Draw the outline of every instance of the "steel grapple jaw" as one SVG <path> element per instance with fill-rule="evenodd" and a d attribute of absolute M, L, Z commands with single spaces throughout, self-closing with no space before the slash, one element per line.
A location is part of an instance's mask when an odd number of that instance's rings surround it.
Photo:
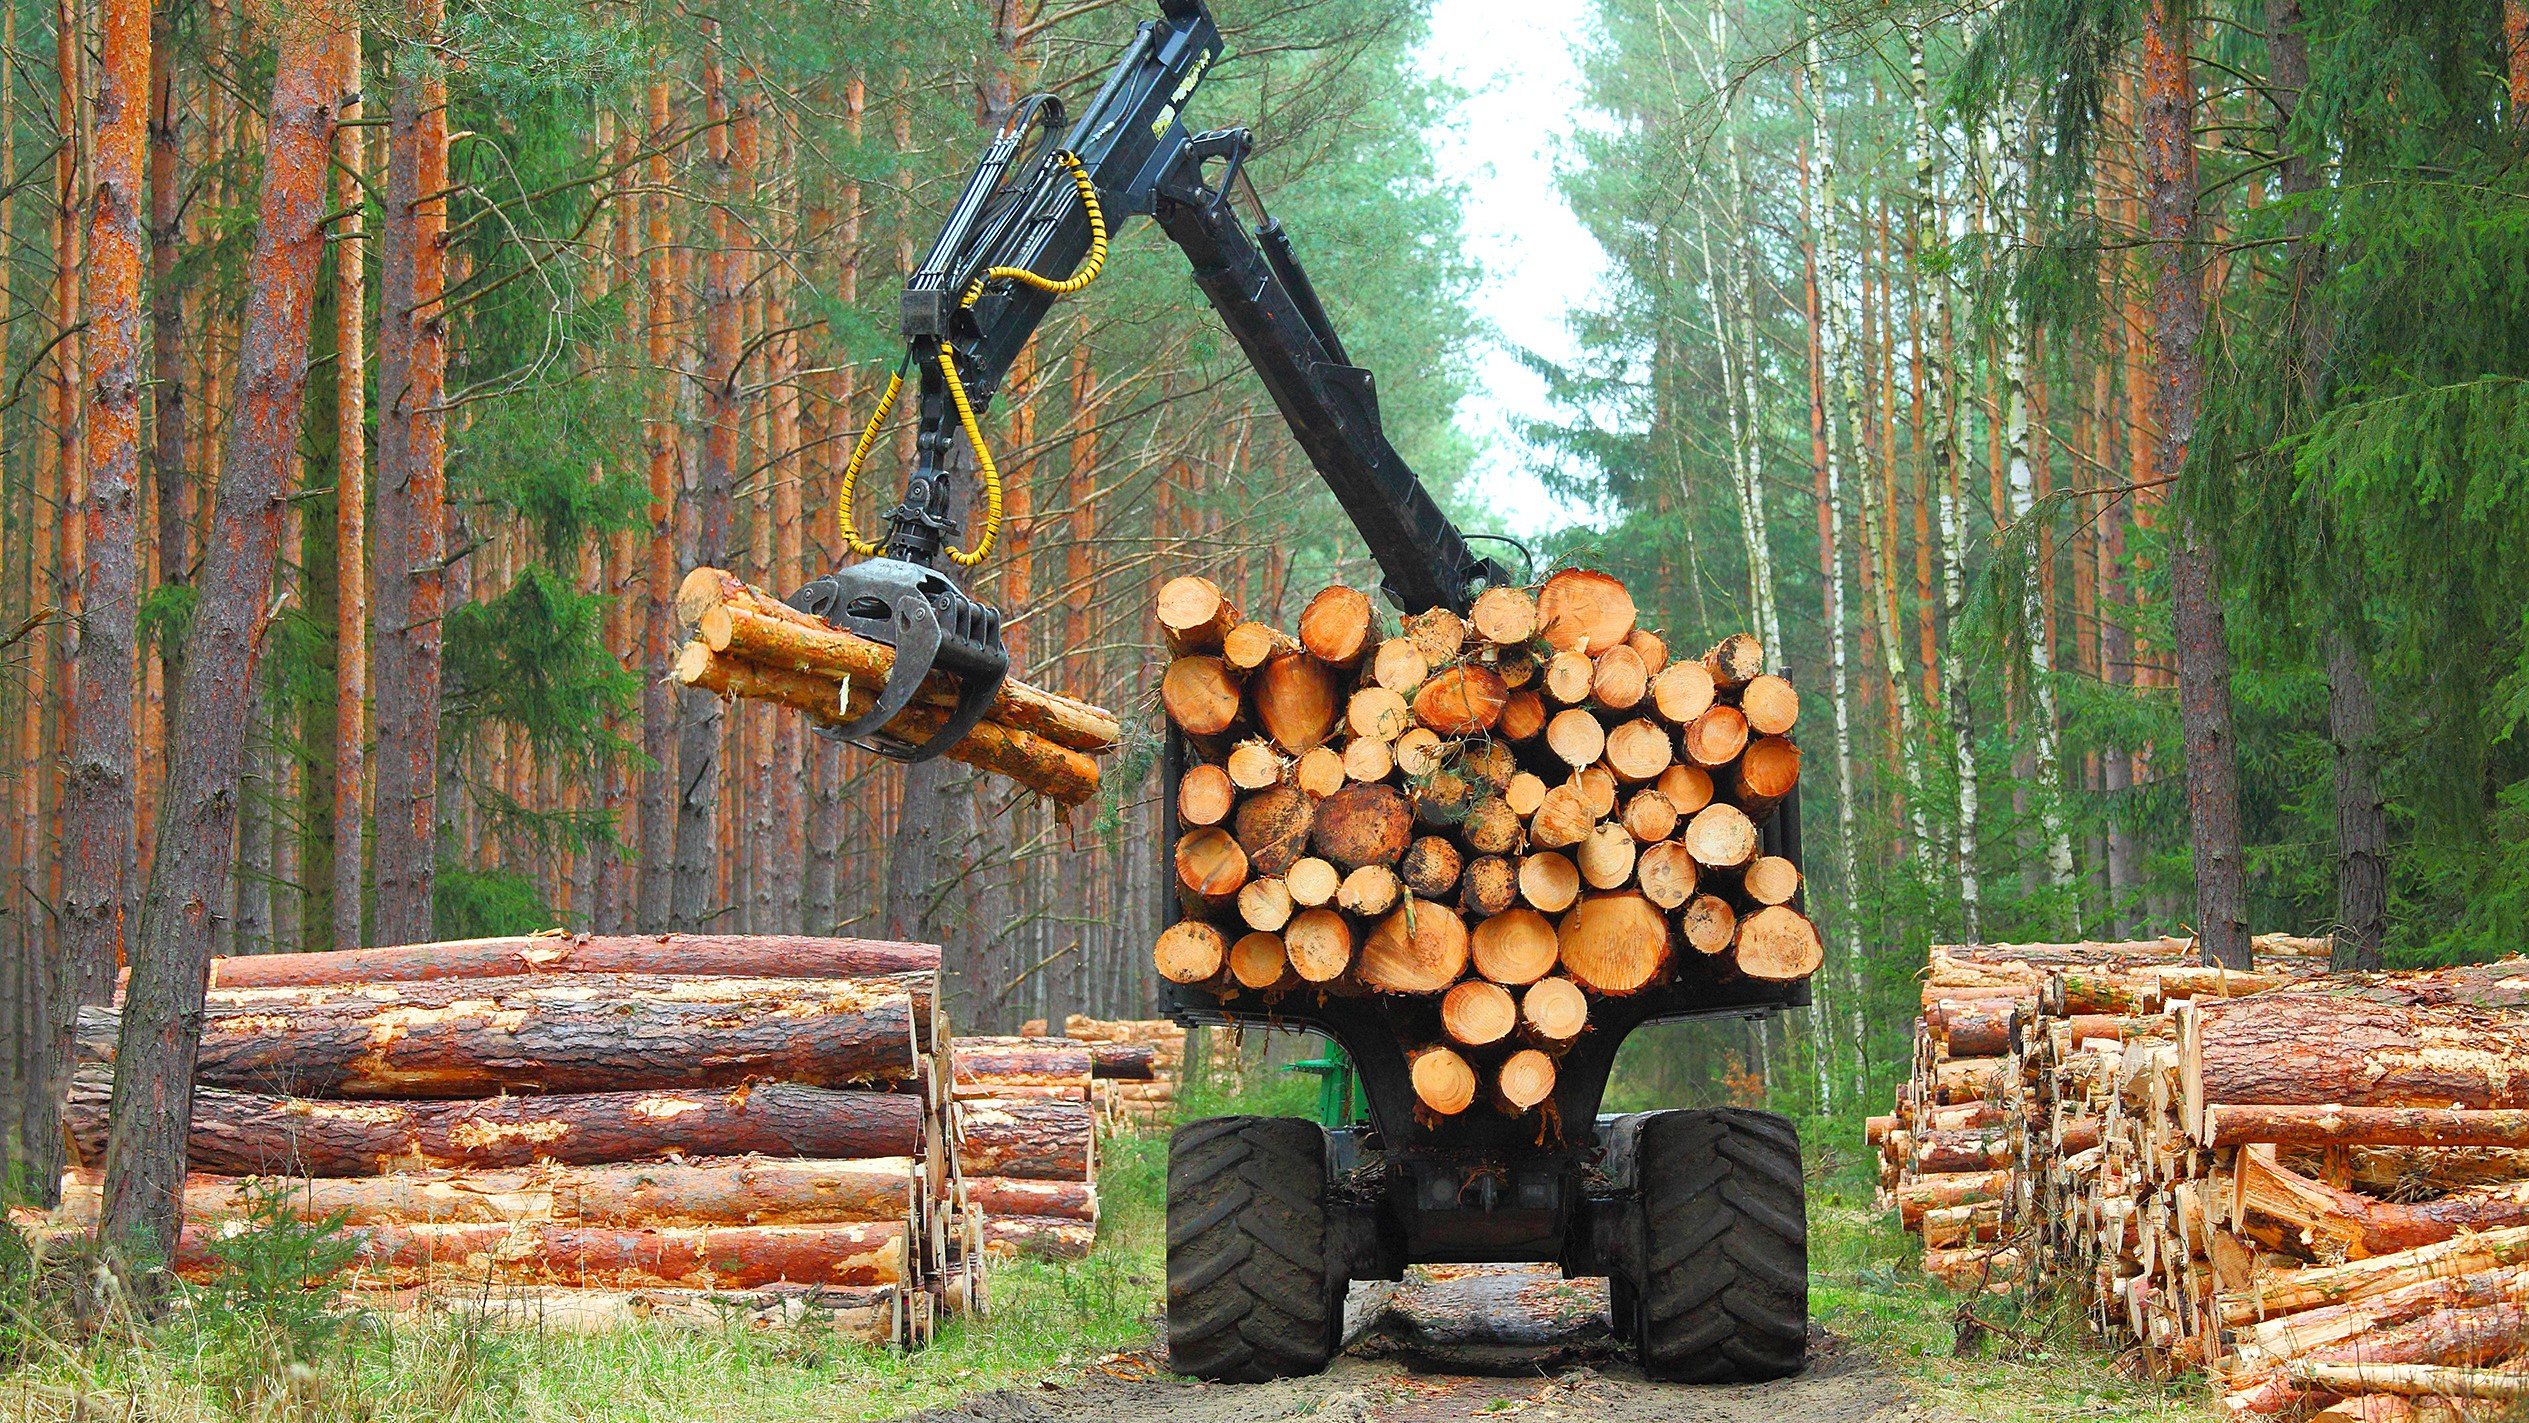
<path fill-rule="evenodd" d="M 935 758 L 966 737 L 988 712 L 1007 674 L 1009 662 L 998 610 L 972 598 L 940 570 L 897 558 L 873 558 L 809 582 L 788 598 L 788 604 L 856 635 L 892 647 L 896 653 L 886 685 L 854 716 L 852 687 L 845 684 L 840 725 L 818 724 L 818 733 L 900 761 L 916 762 Z M 918 701 L 927 678 L 936 669 L 954 684 L 957 696 L 944 724 L 917 742 L 883 730 Z"/>

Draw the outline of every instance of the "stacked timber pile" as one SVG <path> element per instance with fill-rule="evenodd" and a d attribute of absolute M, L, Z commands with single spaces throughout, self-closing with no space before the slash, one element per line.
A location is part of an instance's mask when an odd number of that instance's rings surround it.
<path fill-rule="evenodd" d="M 1807 978 L 1823 957 L 1818 931 L 1798 910 L 1799 866 L 1761 853 L 1758 826 L 1798 785 L 1797 695 L 1752 636 L 1732 635 L 1700 657 L 1673 659 L 1617 579 L 1574 568 L 1533 589 L 1491 588 L 1463 618 L 1442 608 L 1406 619 L 1399 636 L 1380 636 L 1369 596 L 1338 584 L 1313 597 L 1292 635 L 1242 618 L 1208 579 L 1180 576 L 1161 588 L 1157 613 L 1172 654 L 1161 699 L 1194 759 L 1176 789 L 1175 871 L 1185 916 L 1161 935 L 1153 956 L 1164 978 L 1225 993 L 1388 995 L 1410 1054 L 1414 1087 L 1430 1112 L 1454 1115 L 1484 1097 L 1514 1115 L 1535 1109 L 1553 1094 L 1558 1053 L 1589 1027 L 1593 1000 L 1655 986 L 1691 957 L 1707 972 L 1784 982 Z"/>
<path fill-rule="evenodd" d="M 677 611 L 692 637 L 673 665 L 677 681 L 722 695 L 775 701 L 832 727 L 862 714 L 877 700 L 895 663 L 893 648 L 844 632 L 717 568 L 697 568 L 678 589 Z M 1100 708 L 1011 679 L 1001 686 L 985 719 L 944 755 L 1006 777 L 1068 808 L 1095 796 L 1099 772 L 1094 757 L 1113 750 L 1122 732 L 1116 718 Z M 954 706 L 958 689 L 945 675 L 935 671 L 913 703 L 883 729 L 901 739 L 919 743 L 940 731 Z"/>
<path fill-rule="evenodd" d="M 2024 1118 L 2026 1213 L 2000 1217 L 1985 1250 L 2016 1249 L 2085 1299 L 2094 1323 L 2161 1372 L 2202 1365 L 2215 1372 L 2231 1415 L 2390 1419 L 2497 1417 L 2529 1391 L 2529 960 L 2412 973 L 2325 975 L 2309 941 L 2262 941 L 2254 973 L 2063 966 L 2047 974 L 2034 1009 L 2014 1025 L 2034 1115 Z"/>
<path fill-rule="evenodd" d="M 1078 1113 L 1041 1100 L 958 1101 L 951 1093 L 946 1030 L 935 1010 L 938 950 L 924 945 L 780 937 L 657 936 L 506 939 L 216 961 L 207 1001 L 191 1131 L 186 1223 L 173 1263 L 185 1275 L 217 1267 L 209 1248 L 276 1182 L 307 1219 L 343 1213 L 360 1244 L 355 1281 L 570 1326 L 639 1317 L 793 1319 L 813 1315 L 876 1342 L 921 1343 L 938 1313 L 976 1304 L 984 1227 L 965 1209 L 959 1164 L 993 1178 L 1086 1179 L 1090 1136 Z M 83 1009 L 69 1124 L 78 1155 L 65 1193 L 67 1225 L 94 1218 L 119 1008 Z"/>
<path fill-rule="evenodd" d="M 1098 1111 L 1094 1094 L 1103 1085 L 1144 1085 L 1156 1078 L 1158 1053 L 1154 1044 L 1025 1034 L 1007 1037 L 962 1037 L 953 1044 L 953 1092 L 961 1102 L 1035 1101 L 1040 1114 L 1061 1116 L 1069 1125 L 1067 1133 L 1094 1142 Z M 994 1258 L 1028 1253 L 1057 1258 L 1085 1257 L 1094 1242 L 1098 1216 L 1093 1145 L 1079 1160 L 1077 1172 L 1017 1178 L 969 1168 L 963 1182 L 964 1198 L 981 1214 L 983 1250 Z"/>
<path fill-rule="evenodd" d="M 2254 941 L 2261 973 L 2240 974 L 2202 968 L 2194 941 L 2180 938 L 2064 944 L 1936 945 L 1925 970 L 1910 1073 L 1891 1115 L 1872 1119 L 1869 1138 L 1881 1151 L 1881 1188 L 1906 1228 L 1923 1236 L 1925 1272 L 1960 1287 L 2005 1287 L 2021 1279 L 2035 1243 L 2042 1263 L 2061 1260 L 2119 1229 L 2123 1158 L 2101 1151 L 2104 1117 L 2125 1042 L 2168 1037 L 2167 1005 L 2202 992 L 2238 996 L 2323 970 L 2328 942 L 2262 935 Z"/>
<path fill-rule="evenodd" d="M 1076 1013 L 1065 1018 L 1063 1036 L 1098 1047 L 1121 1046 L 1149 1049 L 1150 1072 L 1146 1079 L 1100 1073 L 1092 1078 L 1092 1097 L 1101 1122 L 1114 1129 L 1163 1130 L 1173 1125 L 1190 1030 L 1169 1020 L 1102 1020 Z M 1231 1033 L 1210 1034 L 1209 1069 L 1218 1076 L 1236 1072 L 1239 1063 L 1236 1039 Z M 1047 1036 L 1048 1023 L 1034 1019 L 1022 1027 L 1022 1036 Z"/>

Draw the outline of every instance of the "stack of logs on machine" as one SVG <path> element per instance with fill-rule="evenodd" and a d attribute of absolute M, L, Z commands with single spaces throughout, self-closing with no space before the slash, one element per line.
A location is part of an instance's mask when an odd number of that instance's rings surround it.
<path fill-rule="evenodd" d="M 1760 852 L 1758 824 L 1797 789 L 1797 695 L 1752 636 L 1733 635 L 1700 657 L 1673 659 L 1620 582 L 1599 572 L 1567 568 L 1536 589 L 1490 588 L 1463 618 L 1442 608 L 1408 618 L 1385 636 L 1367 594 L 1337 584 L 1308 602 L 1294 636 L 1243 618 L 1208 579 L 1180 576 L 1160 588 L 1158 617 L 1172 653 L 1161 701 L 1192 752 L 1174 798 L 1182 831 L 1172 858 L 1185 917 L 1162 933 L 1153 956 L 1164 978 L 1221 992 L 1383 994 L 1396 1007 L 1420 1103 L 1445 1117 L 1483 1100 L 1516 1115 L 1551 1097 L 1558 1054 L 1588 1028 L 1593 1000 L 1659 984 L 1682 954 L 1755 979 L 1802 980 L 1822 959 L 1818 931 L 1791 903 L 1801 887 L 1798 865 Z"/>
<path fill-rule="evenodd" d="M 808 938 L 539 936 L 215 961 L 197 1073 L 179 1272 L 197 1277 L 217 1268 L 216 1242 L 272 1208 L 310 1219 L 341 1218 L 360 1243 L 351 1280 L 372 1295 L 476 1309 L 572 1328 L 638 1318 L 765 1325 L 813 1318 L 872 1342 L 922 1343 L 940 1313 L 980 1307 L 980 1265 L 992 1235 L 1075 1234 L 1091 1219 L 1092 1123 L 1084 1107 L 1023 1093 L 981 1099 L 951 1088 L 949 1033 L 936 1008 L 939 951 L 927 945 Z M 69 1123 L 77 1154 L 55 1227 L 94 1221 L 119 1009 L 83 1009 Z"/>
<path fill-rule="evenodd" d="M 1964 1288 L 2061 1286 L 2083 1298 L 2096 1325 L 2162 1372 L 2202 1366 L 2216 1375 L 2229 1414 L 2405 1421 L 2505 1417 L 2529 1387 L 2529 960 L 2386 974 L 2327 974 L 2326 941 L 2266 937 L 2250 972 L 2199 967 L 2191 943 L 1936 948 L 1926 985 L 1916 1067 L 1892 1117 L 1873 1119 L 1886 1184 L 1906 1226 L 1923 1234 L 1926 1269 Z"/>

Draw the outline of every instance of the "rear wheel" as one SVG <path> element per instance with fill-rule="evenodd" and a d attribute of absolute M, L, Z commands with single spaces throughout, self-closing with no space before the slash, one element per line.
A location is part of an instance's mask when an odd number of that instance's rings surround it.
<path fill-rule="evenodd" d="M 1789 1376 L 1804 1363 L 1807 1327 L 1805 1194 L 1797 1138 L 1789 1120 L 1774 1114 L 1735 1109 L 1660 1112 L 1641 1123 L 1636 1170 L 1645 1227 L 1644 1280 L 1638 1291 L 1627 1286 L 1613 1302 L 1619 1333 L 1633 1339 L 1646 1372 L 1658 1379 L 1697 1383 L 1753 1382 Z"/>
<path fill-rule="evenodd" d="M 1339 1344 L 1345 1282 L 1329 1248 L 1326 1137 L 1317 1123 L 1295 1118 L 1229 1117 L 1202 1120 L 1177 1129 L 1171 1140 L 1168 1180 L 1167 1328 L 1171 1368 L 1180 1373 L 1213 1381 L 1254 1382 L 1322 1371 Z"/>

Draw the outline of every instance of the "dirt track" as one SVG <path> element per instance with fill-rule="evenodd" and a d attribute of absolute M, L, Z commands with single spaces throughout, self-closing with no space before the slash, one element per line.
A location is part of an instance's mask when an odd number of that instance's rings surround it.
<path fill-rule="evenodd" d="M 1813 1330 L 1808 1370 L 1793 1379 L 1753 1387 L 1693 1388 L 1651 1383 L 1618 1350 L 1607 1329 L 1603 1281 L 1563 1281 L 1550 1270 L 1530 1267 L 1435 1267 L 1415 1271 L 1403 1285 L 1357 1287 L 1349 1306 L 1347 1351 L 1323 1376 L 1259 1385 L 1207 1385 L 1168 1376 L 1160 1350 L 1109 1359 L 1077 1383 L 982 1395 L 921 1416 L 926 1423 L 1259 1423 L 1303 1417 L 1328 1423 L 1425 1423 L 1513 1416 L 1592 1423 L 1855 1423 L 1902 1418 L 1912 1412 L 1884 1369 Z"/>

